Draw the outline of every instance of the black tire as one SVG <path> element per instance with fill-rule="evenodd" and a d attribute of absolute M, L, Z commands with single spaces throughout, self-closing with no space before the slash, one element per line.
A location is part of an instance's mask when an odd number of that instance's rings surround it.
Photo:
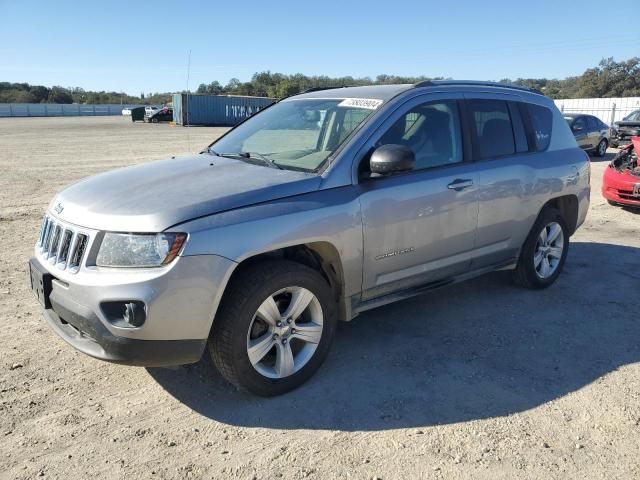
<path fill-rule="evenodd" d="M 160 121 L 156 118 L 153 118 L 151 119 L 152 123 L 157 123 Z"/>
<path fill-rule="evenodd" d="M 540 213 L 523 246 L 521 252 L 517 267 L 514 273 L 514 279 L 520 286 L 531 289 L 541 289 L 546 288 L 553 284 L 560 274 L 563 268 L 569 248 L 569 230 L 565 221 L 561 214 L 557 209 L 550 207 L 545 207 Z M 561 227 L 564 240 L 564 244 L 562 254 L 557 266 L 553 274 L 546 278 L 541 278 L 537 272 L 534 263 L 534 259 L 535 251 L 539 236 L 543 229 L 552 222 L 556 222 Z"/>
<path fill-rule="evenodd" d="M 596 147 L 594 151 L 593 155 L 597 157 L 603 157 L 606 155 L 606 151 L 608 147 L 608 143 L 606 139 L 602 139 Z"/>
<path fill-rule="evenodd" d="M 268 260 L 249 267 L 235 275 L 227 289 L 216 316 L 209 341 L 209 350 L 215 365 L 224 378 L 239 388 L 261 396 L 273 396 L 285 393 L 298 387 L 311 377 L 324 361 L 328 353 L 335 333 L 337 320 L 335 299 L 330 286 L 325 278 L 316 271 L 304 265 L 286 260 Z M 258 308 L 266 298 L 281 289 L 294 286 L 305 288 L 316 296 L 322 309 L 323 319 L 323 326 L 320 340 L 313 355 L 303 367 L 288 377 L 276 379 L 265 377 L 255 369 L 251 363 L 247 351 L 247 335 Z"/>

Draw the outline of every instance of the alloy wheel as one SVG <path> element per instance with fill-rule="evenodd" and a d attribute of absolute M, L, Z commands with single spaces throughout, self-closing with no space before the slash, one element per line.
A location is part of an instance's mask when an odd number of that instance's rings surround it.
<path fill-rule="evenodd" d="M 556 272 L 561 260 L 564 248 L 564 236 L 562 228 L 557 222 L 551 222 L 543 228 L 538 237 L 535 248 L 533 258 L 535 271 L 539 278 L 544 279 L 551 277 Z"/>
<path fill-rule="evenodd" d="M 261 303 L 251 322 L 247 335 L 247 355 L 255 370 L 266 378 L 280 379 L 293 375 L 307 364 L 313 356 L 322 337 L 323 325 L 323 312 L 319 301 L 310 290 L 300 287 L 293 286 L 279 290 L 268 297 Z"/>
<path fill-rule="evenodd" d="M 603 139 L 598 146 L 598 152 L 599 156 L 604 156 L 606 153 L 607 146 L 605 141 Z"/>

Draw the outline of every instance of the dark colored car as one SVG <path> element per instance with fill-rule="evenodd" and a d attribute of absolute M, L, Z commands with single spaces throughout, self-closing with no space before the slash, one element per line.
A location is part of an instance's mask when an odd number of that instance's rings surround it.
<path fill-rule="evenodd" d="M 157 111 L 150 114 L 145 114 L 144 121 L 148 123 L 156 123 L 166 121 L 173 121 L 173 110 L 167 107 L 163 107 L 163 108 Z"/>
<path fill-rule="evenodd" d="M 593 154 L 594 156 L 603 157 L 606 153 L 609 143 L 609 127 L 603 122 L 595 116 L 584 114 L 568 114 L 564 113 L 563 117 L 570 127 L 573 133 L 579 147 Z"/>
<path fill-rule="evenodd" d="M 611 133 L 610 142 L 611 146 L 617 148 L 621 146 L 630 144 L 632 133 L 640 129 L 640 110 L 635 110 L 620 121 L 614 122 Z"/>

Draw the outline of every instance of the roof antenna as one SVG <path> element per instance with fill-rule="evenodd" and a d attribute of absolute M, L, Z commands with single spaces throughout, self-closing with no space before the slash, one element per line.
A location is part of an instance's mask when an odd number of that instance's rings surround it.
<path fill-rule="evenodd" d="M 186 121 L 187 135 L 188 150 L 191 154 L 190 138 L 190 134 L 188 129 L 189 125 L 189 113 L 190 115 L 189 106 L 189 99 L 190 93 L 189 88 L 190 72 L 190 68 L 191 50 L 189 49 L 188 54 L 187 75 L 186 86 L 187 91 L 185 105 L 186 113 L 185 117 Z"/>

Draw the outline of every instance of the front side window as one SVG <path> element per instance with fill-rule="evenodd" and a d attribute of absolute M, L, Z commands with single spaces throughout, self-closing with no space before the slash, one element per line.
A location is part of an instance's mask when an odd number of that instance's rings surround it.
<path fill-rule="evenodd" d="M 583 117 L 578 117 L 575 121 L 573 125 L 573 130 L 576 132 L 585 132 L 587 128 L 585 118 Z"/>
<path fill-rule="evenodd" d="M 293 99 L 278 103 L 248 120 L 211 145 L 210 149 L 213 153 L 226 156 L 235 156 L 240 159 L 248 158 L 267 159 L 282 168 L 309 171 L 316 171 L 345 141 L 350 134 L 369 117 L 381 101 L 372 99 L 368 101 L 348 101 L 353 99 Z"/>
<path fill-rule="evenodd" d="M 478 153 L 479 159 L 487 159 L 501 156 L 514 154 L 516 150 L 512 125 L 507 102 L 499 100 L 469 100 L 468 107 L 473 123 L 477 140 Z"/>
<path fill-rule="evenodd" d="M 444 101 L 446 102 L 422 104 L 409 110 L 384 133 L 376 144 L 376 147 L 388 144 L 399 144 L 407 146 L 414 152 L 416 160 L 415 170 L 429 168 L 462 162 L 463 158 L 460 122 L 456 101 Z"/>

